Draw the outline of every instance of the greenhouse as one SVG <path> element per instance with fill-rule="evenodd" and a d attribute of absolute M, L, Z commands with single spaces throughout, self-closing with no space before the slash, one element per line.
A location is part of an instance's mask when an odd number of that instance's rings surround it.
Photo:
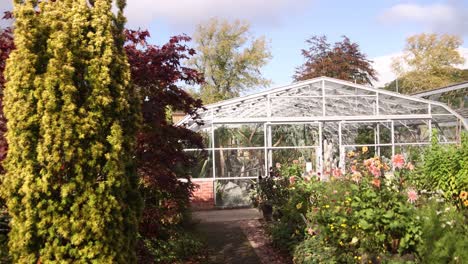
<path fill-rule="evenodd" d="M 348 153 L 364 147 L 373 154 L 387 159 L 400 152 L 409 158 L 420 153 L 420 149 L 430 144 L 434 128 L 437 132 L 440 142 L 449 144 L 459 142 L 461 131 L 468 129 L 466 120 L 443 103 L 400 94 L 327 77 L 321 77 L 209 105 L 199 112 L 199 118 L 195 119 L 188 115 L 177 123 L 199 133 L 204 137 L 207 154 L 192 171 L 193 179 L 213 180 L 214 200 L 217 206 L 236 206 L 249 204 L 248 190 L 257 179 L 268 174 L 270 169 L 285 164 L 299 163 L 305 171 L 326 181 L 330 176 L 344 173 L 349 160 Z M 201 151 L 197 149 L 185 149 L 195 155 L 200 155 Z"/>

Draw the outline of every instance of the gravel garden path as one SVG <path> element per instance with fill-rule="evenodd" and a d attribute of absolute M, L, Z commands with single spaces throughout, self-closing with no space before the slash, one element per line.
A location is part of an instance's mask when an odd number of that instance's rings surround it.
<path fill-rule="evenodd" d="M 260 215 L 256 209 L 233 209 L 231 210 L 224 210 L 202 211 L 193 213 L 194 220 L 198 221 L 198 231 L 204 238 L 208 247 L 209 260 L 213 264 L 223 263 L 230 264 L 286 264 L 291 262 L 288 259 L 280 255 L 272 248 L 271 243 L 264 229 L 263 222 Z"/>

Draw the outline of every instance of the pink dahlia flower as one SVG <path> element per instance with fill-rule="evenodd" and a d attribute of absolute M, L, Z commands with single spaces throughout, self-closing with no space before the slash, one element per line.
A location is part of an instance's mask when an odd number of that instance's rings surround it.
<path fill-rule="evenodd" d="M 408 189 L 407 192 L 408 200 L 410 203 L 414 203 L 419 197 L 416 190 L 414 189 Z"/>
<path fill-rule="evenodd" d="M 393 158 L 392 160 L 393 164 L 395 167 L 400 169 L 404 167 L 405 161 L 405 159 L 403 155 L 401 154 L 396 154 Z"/>

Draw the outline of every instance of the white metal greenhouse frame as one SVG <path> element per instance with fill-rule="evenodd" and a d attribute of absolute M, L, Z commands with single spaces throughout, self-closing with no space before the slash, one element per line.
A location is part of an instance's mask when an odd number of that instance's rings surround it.
<path fill-rule="evenodd" d="M 429 145 L 433 127 L 439 130 L 439 140 L 444 143 L 459 143 L 461 130 L 468 130 L 466 120 L 443 103 L 432 101 L 326 77 L 320 77 L 304 81 L 254 94 L 207 105 L 204 110 L 199 111 L 200 120 L 194 120 L 190 115 L 184 118 L 177 125 L 186 127 L 194 131 L 204 131 L 210 136 L 210 146 L 206 146 L 211 156 L 212 164 L 212 174 L 210 178 L 217 180 L 246 179 L 255 179 L 257 176 L 216 175 L 216 152 L 231 150 L 258 150 L 264 152 L 263 170 L 266 176 L 270 167 L 274 166 L 271 152 L 276 149 L 309 149 L 317 153 L 317 165 L 316 172 L 323 173 L 324 134 L 331 135 L 339 155 L 338 168 L 343 171 L 347 150 L 364 146 L 375 147 L 375 151 L 378 155 L 383 147 L 391 148 L 392 156 L 396 153 L 396 147 Z M 220 126 L 237 126 L 251 124 L 259 124 L 263 126 L 264 146 L 253 146 L 215 147 L 215 129 Z M 272 126 L 307 124 L 318 129 L 318 142 L 312 145 L 288 146 L 272 146 Z M 353 137 L 353 133 L 361 124 L 376 124 L 374 144 L 358 144 L 348 140 Z M 381 141 L 379 129 L 386 129 L 391 136 L 386 143 Z M 404 135 L 397 135 L 396 130 L 402 130 L 414 134 L 406 139 Z M 195 151 L 195 149 L 188 149 L 185 151 Z"/>

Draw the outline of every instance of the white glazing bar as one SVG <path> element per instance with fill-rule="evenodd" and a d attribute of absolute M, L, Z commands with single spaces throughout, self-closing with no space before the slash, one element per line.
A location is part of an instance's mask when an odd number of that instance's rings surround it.
<path fill-rule="evenodd" d="M 215 148 L 211 149 L 210 147 L 210 150 L 261 150 L 265 147 L 261 146 L 263 147 L 231 147 Z"/>
<path fill-rule="evenodd" d="M 375 95 L 362 95 L 349 94 L 345 95 L 327 95 L 327 98 L 350 98 L 367 97 L 375 97 Z M 288 95 L 285 95 L 281 96 L 276 96 L 273 98 L 319 98 L 323 97 L 319 95 L 308 95 L 310 96 L 304 95 L 292 95 L 286 96 Z"/>
<path fill-rule="evenodd" d="M 377 131 L 376 134 L 376 142 L 375 142 L 377 146 L 377 150 L 376 151 L 378 156 L 380 157 L 381 156 L 380 149 L 381 151 L 380 146 L 380 125 L 381 124 L 377 123 L 376 130 Z"/>
<path fill-rule="evenodd" d="M 322 133 L 323 131 L 322 127 L 323 123 L 319 123 L 319 140 L 320 142 L 319 147 L 320 145 L 319 150 L 318 160 L 319 162 L 318 166 L 318 170 L 320 173 L 321 177 L 323 177 L 323 137 Z"/>
<path fill-rule="evenodd" d="M 344 121 L 349 122 L 353 121 L 364 122 L 374 122 L 392 120 L 400 120 L 429 119 L 433 117 L 428 114 L 402 114 L 400 115 L 381 115 L 377 116 L 373 115 L 361 116 L 309 116 L 311 117 L 303 116 L 295 116 L 287 117 L 289 116 L 279 117 L 265 117 L 243 118 L 236 117 L 228 118 L 221 118 L 214 120 L 214 124 L 225 124 L 256 123 L 260 123 L 269 122 L 273 124 L 280 123 L 286 123 L 288 122 L 293 123 L 300 122 L 307 123 L 329 121 Z"/>
<path fill-rule="evenodd" d="M 339 144 L 339 165 L 338 165 L 342 172 L 343 173 L 345 173 L 345 154 L 345 150 L 342 143 L 342 122 L 341 120 L 338 124 L 338 128 Z"/>
<path fill-rule="evenodd" d="M 239 177 L 235 176 L 237 177 L 221 177 L 216 179 L 219 180 L 236 180 L 249 179 L 254 180 L 252 179 L 257 179 L 258 177 L 247 176 L 243 177 Z"/>
<path fill-rule="evenodd" d="M 429 139 L 432 143 L 432 119 L 429 119 L 428 122 L 429 135 Z M 432 114 L 432 106 L 433 105 L 429 104 L 429 114 L 433 115 Z"/>
<path fill-rule="evenodd" d="M 392 160 L 395 155 L 395 149 L 394 132 L 394 122 L 392 119 L 391 124 L 391 134 L 392 150 Z M 392 171 L 396 170 L 395 169 L 394 164 L 393 166 L 393 161 L 392 164 Z"/>
<path fill-rule="evenodd" d="M 269 171 L 268 166 L 268 139 L 267 134 L 268 124 L 266 123 L 264 123 L 264 159 L 265 173 L 265 177 L 266 177 L 270 176 L 268 175 Z"/>
<path fill-rule="evenodd" d="M 268 148 L 272 147 L 272 128 L 270 123 L 268 126 Z M 270 150 L 268 150 L 268 162 L 269 166 L 273 166 L 273 162 L 272 151 Z"/>
<path fill-rule="evenodd" d="M 342 145 L 347 148 L 350 147 L 370 147 L 387 146 L 392 146 L 392 144 L 388 143 L 386 144 L 350 144 Z"/>
<path fill-rule="evenodd" d="M 325 110 L 326 112 L 325 101 L 325 81 L 323 80 L 321 81 L 322 97 L 322 115 L 324 116 L 326 115 Z"/>
<path fill-rule="evenodd" d="M 375 146 L 375 150 L 377 153 L 377 146 L 376 148 L 377 144 L 377 131 L 376 127 L 373 128 L 374 136 L 374 143 L 373 145 Z"/>
<path fill-rule="evenodd" d="M 273 149 L 271 150 L 278 149 L 305 149 L 316 148 L 320 146 L 279 146 L 275 147 L 271 146 L 273 147 L 268 147 L 268 149 Z"/>
<path fill-rule="evenodd" d="M 214 121 L 213 123 L 214 117 L 214 110 L 211 110 L 211 120 L 212 118 L 211 127 L 211 145 L 213 150 L 211 151 L 212 157 L 212 162 L 213 188 L 213 194 L 214 204 L 216 207 L 216 176 L 215 157 L 215 150 L 214 152 L 215 144 L 215 138 Z"/>

